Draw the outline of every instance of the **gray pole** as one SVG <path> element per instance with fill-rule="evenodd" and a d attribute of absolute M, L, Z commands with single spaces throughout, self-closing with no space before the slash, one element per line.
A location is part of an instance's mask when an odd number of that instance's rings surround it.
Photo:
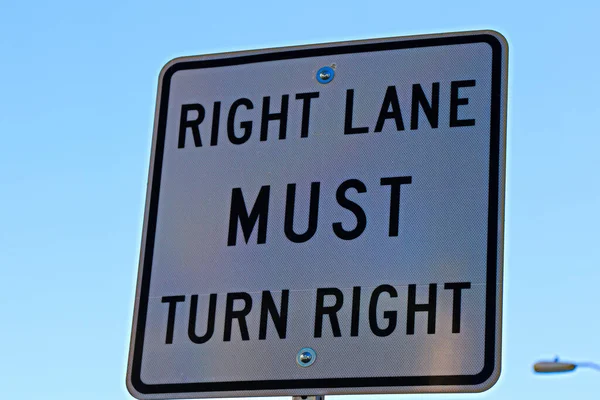
<path fill-rule="evenodd" d="M 293 395 L 292 400 L 324 400 L 326 396 L 322 395 L 311 395 L 309 396 L 294 396 Z"/>

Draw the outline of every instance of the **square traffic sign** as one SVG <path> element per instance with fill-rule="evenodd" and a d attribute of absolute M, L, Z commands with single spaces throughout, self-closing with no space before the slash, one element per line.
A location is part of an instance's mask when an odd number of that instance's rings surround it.
<path fill-rule="evenodd" d="M 507 43 L 499 33 L 485 31 L 362 41 L 181 58 L 167 63 L 160 77 L 127 383 L 131 393 L 138 398 L 150 398 L 482 391 L 492 386 L 500 374 L 501 314 L 507 72 Z"/>

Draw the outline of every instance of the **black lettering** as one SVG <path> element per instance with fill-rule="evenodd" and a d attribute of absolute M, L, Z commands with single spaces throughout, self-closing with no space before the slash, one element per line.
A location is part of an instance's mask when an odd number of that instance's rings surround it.
<path fill-rule="evenodd" d="M 453 302 L 452 325 L 452 333 L 460 333 L 461 311 L 461 298 L 462 290 L 471 288 L 471 282 L 457 282 L 455 283 L 445 283 L 444 289 L 449 290 L 453 290 Z"/>
<path fill-rule="evenodd" d="M 475 126 L 475 119 L 458 119 L 458 107 L 461 105 L 465 105 L 469 104 L 469 99 L 465 97 L 466 98 L 459 98 L 459 89 L 465 87 L 473 87 L 477 84 L 475 80 L 465 80 L 461 81 L 455 81 L 451 82 L 450 114 L 450 127 Z"/>
<path fill-rule="evenodd" d="M 334 337 L 341 337 L 341 332 L 339 323 L 337 313 L 341 308 L 343 304 L 343 294 L 338 288 L 321 288 L 317 290 L 317 294 L 315 318 L 314 337 L 318 338 L 322 336 L 323 317 L 328 314 Z M 335 296 L 335 303 L 330 306 L 324 306 L 324 302 L 325 296 Z"/>
<path fill-rule="evenodd" d="M 408 289 L 407 325 L 406 331 L 407 335 L 413 335 L 415 330 L 415 316 L 416 312 L 427 312 L 428 316 L 428 321 L 427 334 L 435 334 L 437 290 L 437 284 L 429 284 L 429 302 L 424 304 L 416 304 L 416 284 L 409 284 Z"/>
<path fill-rule="evenodd" d="M 411 130 L 418 129 L 419 105 L 421 106 L 432 128 L 438 128 L 439 110 L 439 89 L 440 85 L 438 81 L 432 84 L 432 101 L 429 103 L 420 84 L 414 84 L 412 92 L 411 121 Z"/>
<path fill-rule="evenodd" d="M 398 236 L 399 230 L 399 219 L 400 197 L 400 188 L 402 184 L 412 184 L 412 176 L 404 176 L 402 177 L 395 177 L 381 178 L 380 182 L 382 186 L 387 185 L 391 185 L 390 206 L 389 229 L 389 236 L 394 237 Z"/>
<path fill-rule="evenodd" d="M 396 298 L 398 294 L 395 288 L 390 285 L 379 285 L 372 293 L 369 306 L 369 322 L 371 330 L 376 336 L 381 337 L 389 336 L 395 330 L 397 322 L 397 311 L 383 311 L 383 318 L 388 320 L 387 328 L 379 328 L 377 321 L 377 307 L 379 298 L 382 293 L 386 293 L 390 295 L 391 298 Z"/>
<path fill-rule="evenodd" d="M 191 128 L 195 147 L 202 147 L 199 126 L 205 118 L 205 108 L 200 104 L 195 104 L 183 104 L 181 108 L 178 143 L 178 148 L 184 148 L 187 128 Z M 189 120 L 188 115 L 189 111 L 196 111 L 197 115 L 195 119 Z"/>
<path fill-rule="evenodd" d="M 302 243 L 307 241 L 313 237 L 317 229 L 318 213 L 320 186 L 320 182 L 312 182 L 311 185 L 310 199 L 309 218 L 307 230 L 304 233 L 300 234 L 295 233 L 293 228 L 294 218 L 296 191 L 296 184 L 288 184 L 287 188 L 285 213 L 284 230 L 286 237 L 291 241 L 295 243 Z"/>
<path fill-rule="evenodd" d="M 200 336 L 196 335 L 196 323 L 198 303 L 198 295 L 192 295 L 191 299 L 188 330 L 188 336 L 193 343 L 202 344 L 210 340 L 214 332 L 216 307 L 217 294 L 211 294 L 209 301 L 209 308 L 206 331 L 204 335 Z"/>
<path fill-rule="evenodd" d="M 269 121 L 279 121 L 279 139 L 281 140 L 286 138 L 287 126 L 288 113 L 289 95 L 283 95 L 282 97 L 281 108 L 279 113 L 270 113 L 270 96 L 263 97 L 263 101 L 261 127 L 260 141 L 266 141 L 268 134 L 268 125 Z"/>
<path fill-rule="evenodd" d="M 241 188 L 233 188 L 231 202 L 228 238 L 228 246 L 236 246 L 238 219 L 242 228 L 245 241 L 247 244 L 258 219 L 257 245 L 266 243 L 267 227 L 268 213 L 270 190 L 270 186 L 264 185 L 260 190 L 254 205 L 249 216 L 245 203 Z"/>
<path fill-rule="evenodd" d="M 262 295 L 260 320 L 259 335 L 259 340 L 266 340 L 267 324 L 267 317 L 270 315 L 280 339 L 285 339 L 286 337 L 289 297 L 289 290 L 283 290 L 281 294 L 281 300 L 280 311 L 278 311 L 273 298 L 269 291 L 263 291 Z"/>
<path fill-rule="evenodd" d="M 345 123 L 344 134 L 359 134 L 368 133 L 368 127 L 356 127 L 356 128 L 352 126 L 353 117 L 354 97 L 354 89 L 348 89 L 346 97 L 345 118 Z"/>
<path fill-rule="evenodd" d="M 218 101 L 214 103 L 212 121 L 211 140 L 210 145 L 215 147 L 218 143 L 218 138 L 220 118 L 221 102 Z"/>
<path fill-rule="evenodd" d="M 235 119 L 236 113 L 239 107 L 242 106 L 246 107 L 246 109 L 250 110 L 254 108 L 253 103 L 249 99 L 245 98 L 241 98 L 233 102 L 230 109 L 228 114 L 227 129 L 229 141 L 233 144 L 238 145 L 242 144 L 248 141 L 251 135 L 252 131 L 252 121 L 244 121 L 240 123 L 240 127 L 243 131 L 242 137 L 237 137 L 235 134 Z"/>
<path fill-rule="evenodd" d="M 229 293 L 227 295 L 224 328 L 224 332 L 223 341 L 231 341 L 232 323 L 233 319 L 237 319 L 239 324 L 241 336 L 242 340 L 246 341 L 249 340 L 249 335 L 246 320 L 246 316 L 250 313 L 252 306 L 252 298 L 248 293 L 243 292 Z M 244 307 L 240 310 L 233 310 L 235 300 L 240 300 L 244 302 Z"/>
<path fill-rule="evenodd" d="M 352 302 L 351 321 L 351 337 L 356 337 L 359 333 L 359 325 L 360 307 L 361 287 L 354 287 L 353 290 Z"/>
<path fill-rule="evenodd" d="M 395 86 L 389 86 L 386 91 L 386 92 L 380 111 L 378 118 L 376 123 L 375 132 L 381 132 L 383 128 L 384 122 L 388 119 L 394 119 L 397 131 L 401 131 L 404 130 L 404 126 L 399 103 L 398 98 L 397 92 Z M 392 110 L 389 110 L 391 105 Z"/>
<path fill-rule="evenodd" d="M 311 100 L 319 97 L 319 92 L 308 92 L 306 93 L 302 93 L 296 94 L 295 98 L 298 100 L 303 100 L 303 106 L 301 128 L 301 137 L 303 138 L 308 137 L 309 131 L 309 124 L 310 114 Z"/>
<path fill-rule="evenodd" d="M 172 344 L 173 342 L 174 328 L 176 311 L 177 303 L 185 301 L 185 296 L 182 295 L 178 296 L 166 296 L 162 297 L 161 302 L 169 304 L 168 317 L 165 344 Z"/>
<path fill-rule="evenodd" d="M 341 222 L 337 222 L 333 223 L 333 230 L 336 236 L 344 240 L 353 240 L 360 236 L 365 230 L 367 221 L 365 212 L 359 205 L 348 199 L 345 196 L 346 191 L 351 188 L 355 189 L 359 193 L 365 193 L 367 189 L 364 183 L 357 179 L 349 179 L 351 180 L 344 181 L 338 188 L 336 192 L 336 199 L 339 204 L 353 213 L 357 219 L 357 223 L 355 228 L 349 231 L 344 229 Z"/>

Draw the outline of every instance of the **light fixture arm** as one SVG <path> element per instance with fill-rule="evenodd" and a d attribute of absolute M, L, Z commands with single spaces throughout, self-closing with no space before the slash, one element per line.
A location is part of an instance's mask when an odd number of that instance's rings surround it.
<path fill-rule="evenodd" d="M 588 368 L 600 371 L 600 364 L 595 363 L 591 362 L 580 362 L 576 364 L 578 368 L 579 367 Z"/>
<path fill-rule="evenodd" d="M 553 361 L 540 361 L 534 364 L 533 368 L 535 372 L 540 373 L 561 373 L 574 371 L 577 368 L 587 368 L 596 370 L 600 372 L 600 364 L 592 362 L 570 362 L 560 361 L 559 357 L 555 357 Z"/>

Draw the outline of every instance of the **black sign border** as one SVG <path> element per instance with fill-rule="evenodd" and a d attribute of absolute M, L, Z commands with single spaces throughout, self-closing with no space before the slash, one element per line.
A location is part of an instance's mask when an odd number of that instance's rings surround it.
<path fill-rule="evenodd" d="M 198 60 L 183 60 L 175 63 L 165 70 L 161 86 L 155 153 L 149 206 L 140 295 L 131 366 L 131 383 L 134 389 L 142 394 L 151 395 L 171 393 L 175 394 L 207 392 L 242 392 L 299 389 L 316 389 L 421 386 L 473 386 L 482 384 L 492 376 L 495 368 L 497 308 L 497 284 L 499 193 L 499 182 L 500 141 L 502 125 L 501 107 L 503 46 L 497 37 L 489 32 L 477 34 L 419 38 L 403 40 L 352 44 L 262 53 L 216 59 Z M 171 78 L 177 71 L 193 69 L 219 67 L 300 58 L 403 49 L 469 44 L 488 43 L 492 49 L 491 120 L 489 174 L 488 228 L 484 368 L 476 375 L 449 375 L 427 376 L 311 379 L 242 381 L 159 384 L 145 384 L 141 378 L 142 356 L 147 313 L 159 198 Z"/>

